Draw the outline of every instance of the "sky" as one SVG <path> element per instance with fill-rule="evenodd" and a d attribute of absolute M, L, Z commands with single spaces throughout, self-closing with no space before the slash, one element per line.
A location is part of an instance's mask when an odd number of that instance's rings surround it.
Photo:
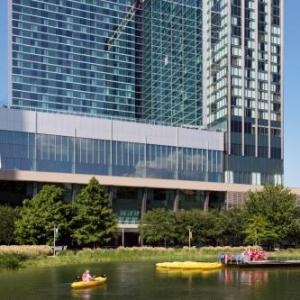
<path fill-rule="evenodd" d="M 300 0 L 285 0 L 285 88 L 285 103 L 284 107 L 285 113 L 285 119 L 284 123 L 285 131 L 285 162 L 284 166 L 285 170 L 284 181 L 285 185 L 289 187 L 300 187 Z M 8 0 L 0 0 L 0 87 L 0 104 L 7 104 L 7 39 L 7 4 Z"/>

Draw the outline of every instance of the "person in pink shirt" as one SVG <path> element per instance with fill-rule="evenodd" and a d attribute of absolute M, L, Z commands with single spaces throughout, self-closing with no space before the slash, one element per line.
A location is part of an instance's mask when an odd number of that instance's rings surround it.
<path fill-rule="evenodd" d="M 93 278 L 90 274 L 90 272 L 88 269 L 86 270 L 85 271 L 82 275 L 82 281 L 88 282 L 93 280 Z"/>

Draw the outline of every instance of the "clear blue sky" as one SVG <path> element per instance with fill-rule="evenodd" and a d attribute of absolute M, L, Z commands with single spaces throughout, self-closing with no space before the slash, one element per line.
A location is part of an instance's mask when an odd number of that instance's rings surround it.
<path fill-rule="evenodd" d="M 285 185 L 292 187 L 300 187 L 300 0 L 285 0 L 286 6 L 285 15 L 285 103 Z M 2 104 L 7 102 L 7 0 L 0 0 L 0 60 L 1 64 L 0 73 L 0 103 Z"/>

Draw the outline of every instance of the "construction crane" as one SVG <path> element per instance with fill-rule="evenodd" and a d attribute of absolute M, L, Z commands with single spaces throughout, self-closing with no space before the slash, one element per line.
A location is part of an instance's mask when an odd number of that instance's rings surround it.
<path fill-rule="evenodd" d="M 135 0 L 132 5 L 133 6 L 129 7 L 125 16 L 122 20 L 120 24 L 114 28 L 114 30 L 112 36 L 106 39 L 105 46 L 105 50 L 108 51 L 110 50 L 114 43 L 119 37 L 123 31 L 124 31 L 125 27 L 128 23 L 133 17 L 134 16 L 136 11 L 144 1 L 145 0 Z"/>

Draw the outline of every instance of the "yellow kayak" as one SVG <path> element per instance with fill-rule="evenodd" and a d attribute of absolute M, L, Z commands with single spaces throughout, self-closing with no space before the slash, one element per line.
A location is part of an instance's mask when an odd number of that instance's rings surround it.
<path fill-rule="evenodd" d="M 187 261 L 183 262 L 169 262 L 157 263 L 156 266 L 158 268 L 172 269 L 191 270 L 211 270 L 218 269 L 222 267 L 222 264 L 217 262 L 211 262 L 213 263 L 207 262 L 200 262 Z"/>
<path fill-rule="evenodd" d="M 106 282 L 107 280 L 107 278 L 105 277 L 95 277 L 94 280 L 87 282 L 83 281 L 73 282 L 71 285 L 72 288 L 77 289 L 88 288 L 100 285 Z"/>

